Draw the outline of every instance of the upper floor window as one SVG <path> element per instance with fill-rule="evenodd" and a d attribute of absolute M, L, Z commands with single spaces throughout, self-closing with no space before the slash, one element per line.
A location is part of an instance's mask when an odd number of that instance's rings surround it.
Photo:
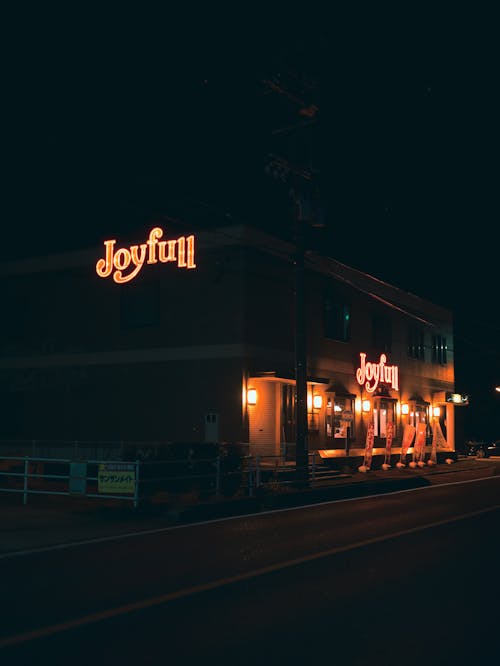
<path fill-rule="evenodd" d="M 392 327 L 391 320 L 387 315 L 375 314 L 372 319 L 372 345 L 375 350 L 382 353 L 390 353 L 392 350 Z"/>
<path fill-rule="evenodd" d="M 350 340 L 351 332 L 351 327 L 350 323 L 351 317 L 351 308 L 349 304 L 344 303 L 332 293 L 326 293 L 324 301 L 324 325 L 325 337 L 335 340 L 346 342 Z"/>
<path fill-rule="evenodd" d="M 434 335 L 432 339 L 432 362 L 444 365 L 447 363 L 447 348 L 446 337 L 439 335 Z"/>
<path fill-rule="evenodd" d="M 424 335 L 423 329 L 419 327 L 415 326 L 411 326 L 408 331 L 408 355 L 412 358 L 420 360 L 424 360 L 425 356 Z"/>

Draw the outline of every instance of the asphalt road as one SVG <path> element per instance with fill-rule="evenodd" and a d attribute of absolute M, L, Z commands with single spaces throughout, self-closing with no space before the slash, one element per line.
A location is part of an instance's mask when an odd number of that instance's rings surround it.
<path fill-rule="evenodd" d="M 32 553 L 4 555 L 0 560 L 4 616 L 0 632 L 0 663 L 4 666 L 27 664 L 141 664 L 234 663 L 293 664 L 324 656 L 339 664 L 434 664 L 450 664 L 483 663 L 494 656 L 493 614 L 488 613 L 490 602 L 498 597 L 498 580 L 487 564 L 499 559 L 498 517 L 500 477 L 489 476 L 483 480 L 459 480 L 386 495 L 328 503 L 201 524 L 161 528 L 145 533 L 64 546 L 58 545 Z"/>

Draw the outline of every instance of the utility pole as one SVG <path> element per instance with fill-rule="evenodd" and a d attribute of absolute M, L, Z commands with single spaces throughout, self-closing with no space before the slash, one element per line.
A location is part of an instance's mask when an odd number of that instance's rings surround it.
<path fill-rule="evenodd" d="M 295 250 L 294 263 L 294 296 L 295 318 L 295 369 L 296 391 L 296 481 L 298 485 L 303 486 L 309 485 L 307 401 L 307 337 L 306 330 L 305 277 L 304 263 L 305 247 L 303 210 L 300 204 L 300 196 L 295 188 L 291 190 L 294 203 Z"/>
<path fill-rule="evenodd" d="M 293 164 L 282 157 L 270 153 L 266 172 L 289 186 L 289 195 L 292 201 L 294 240 L 295 247 L 293 259 L 294 311 L 294 353 L 295 395 L 296 483 L 300 486 L 309 486 L 309 477 L 308 422 L 307 417 L 307 326 L 305 272 L 306 225 L 312 224 L 314 215 L 311 199 L 311 182 L 313 178 L 313 172 L 305 168 Z"/>
<path fill-rule="evenodd" d="M 307 393 L 307 324 L 305 274 L 306 225 L 317 226 L 314 219 L 312 195 L 315 172 L 312 166 L 312 157 L 310 152 L 307 167 L 292 163 L 289 159 L 273 154 L 269 154 L 269 161 L 266 167 L 266 172 L 289 186 L 289 194 L 292 200 L 295 253 L 293 259 L 294 310 L 294 347 L 296 443 L 295 461 L 296 465 L 296 484 L 302 487 L 309 486 L 309 457 L 308 434 Z M 314 125 L 319 107 L 312 103 L 304 100 L 302 92 L 292 92 L 279 80 L 265 80 L 264 84 L 267 88 L 289 100 L 294 108 L 295 119 L 287 126 L 273 131 L 273 136 L 292 134 Z M 299 123 L 296 119 L 296 113 L 302 118 Z M 307 86 L 309 95 L 312 90 Z"/>

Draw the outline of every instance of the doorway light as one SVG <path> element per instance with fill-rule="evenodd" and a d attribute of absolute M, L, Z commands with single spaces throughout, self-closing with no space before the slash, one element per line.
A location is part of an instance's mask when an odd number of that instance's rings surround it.
<path fill-rule="evenodd" d="M 316 409 L 320 409 L 322 408 L 323 400 L 322 395 L 314 395 L 313 398 L 313 408 Z"/>
<path fill-rule="evenodd" d="M 256 405 L 257 401 L 257 390 L 254 388 L 249 388 L 247 391 L 247 401 L 248 405 Z"/>

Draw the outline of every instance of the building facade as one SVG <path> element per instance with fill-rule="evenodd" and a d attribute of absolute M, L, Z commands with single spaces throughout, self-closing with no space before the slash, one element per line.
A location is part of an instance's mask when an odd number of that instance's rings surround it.
<path fill-rule="evenodd" d="M 254 229 L 238 225 L 195 234 L 174 232 L 151 225 L 141 238 L 111 239 L 94 249 L 0 264 L 4 322 L 0 334 L 0 387 L 3 409 L 0 438 L 4 440 L 50 439 L 87 441 L 246 442 L 252 455 L 293 457 L 296 424 L 294 246 Z M 308 448 L 325 458 L 362 457 L 369 432 L 373 439 L 373 455 L 383 454 L 390 434 L 394 456 L 400 452 L 405 426 L 420 424 L 428 451 L 437 425 L 443 449 L 454 450 L 454 383 L 453 324 L 451 312 L 357 270 L 314 253 L 307 253 L 304 277 L 304 325 L 307 353 L 307 398 Z"/>

